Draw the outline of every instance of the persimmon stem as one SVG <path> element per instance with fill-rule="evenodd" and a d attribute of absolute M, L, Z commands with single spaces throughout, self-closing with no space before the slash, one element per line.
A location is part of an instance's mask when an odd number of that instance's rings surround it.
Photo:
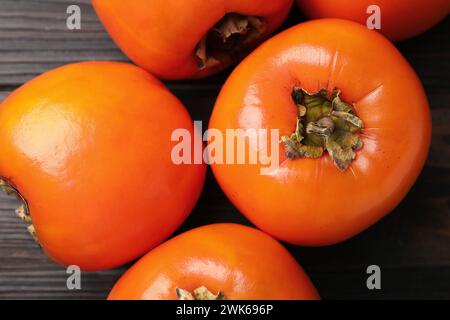
<path fill-rule="evenodd" d="M 217 294 L 214 294 L 210 291 L 204 286 L 201 286 L 193 291 L 193 293 L 181 288 L 177 288 L 176 291 L 177 297 L 178 295 L 179 300 L 224 300 L 225 298 L 223 293 L 219 291 Z"/>
<path fill-rule="evenodd" d="M 29 224 L 27 228 L 28 231 L 35 241 L 40 245 L 37 237 L 35 229 L 33 225 L 28 204 L 26 200 L 22 195 L 17 188 L 16 188 L 4 178 L 0 178 L 0 190 L 4 191 L 8 196 L 15 196 L 20 200 L 21 204 L 15 211 L 16 215 L 23 221 Z"/>
<path fill-rule="evenodd" d="M 298 87 L 294 87 L 292 93 L 292 98 L 298 109 L 298 115 L 296 128 L 294 133 L 290 136 L 283 136 L 281 140 L 285 147 L 287 158 L 294 159 L 307 157 L 310 158 L 320 158 L 326 150 L 337 168 L 342 171 L 346 171 L 356 156 L 355 151 L 361 149 L 363 144 L 357 133 L 363 128 L 363 121 L 356 116 L 355 108 L 352 105 L 341 100 L 339 90 L 335 90 L 330 94 L 326 89 L 322 89 L 315 93 L 310 93 L 303 89 Z"/>
<path fill-rule="evenodd" d="M 198 59 L 198 69 L 210 68 L 220 64 L 220 56 L 226 55 L 233 60 L 239 59 L 246 47 L 250 46 L 266 31 L 266 24 L 261 18 L 254 16 L 245 16 L 234 13 L 228 13 L 201 39 L 194 53 Z"/>

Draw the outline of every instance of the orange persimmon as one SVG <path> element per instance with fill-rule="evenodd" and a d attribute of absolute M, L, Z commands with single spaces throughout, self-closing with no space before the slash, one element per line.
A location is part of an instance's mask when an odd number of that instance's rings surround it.
<path fill-rule="evenodd" d="M 450 1 L 446 0 L 433 0 L 429 1 L 419 0 L 296 0 L 297 3 L 301 10 L 311 19 L 327 18 L 337 18 L 351 20 L 366 25 L 369 18 L 375 13 L 380 21 L 380 31 L 390 39 L 395 41 L 407 39 L 418 35 L 426 31 L 431 28 L 446 17 L 450 11 Z M 373 7 L 375 5 L 379 7 L 375 11 Z"/>
<path fill-rule="evenodd" d="M 267 144 L 260 144 L 258 135 L 247 135 L 245 141 L 247 156 L 258 159 L 257 164 L 212 164 L 213 172 L 223 190 L 238 209 L 258 227 L 279 239 L 298 245 L 329 245 L 348 239 L 370 226 L 394 209 L 405 196 L 417 178 L 426 159 L 431 137 L 431 119 L 427 99 L 420 81 L 414 71 L 397 49 L 383 36 L 353 22 L 334 19 L 324 19 L 299 24 L 265 42 L 238 66 L 224 85 L 213 111 L 209 127 L 224 132 L 228 129 L 241 129 L 242 133 L 253 129 L 278 130 L 279 166 L 267 169 L 260 156 L 272 142 L 269 136 Z M 227 155 L 227 150 L 216 144 L 215 153 Z"/>
<path fill-rule="evenodd" d="M 172 141 L 171 136 L 173 129 L 184 128 L 193 134 L 194 127 L 189 115 L 183 106 L 165 87 L 161 82 L 143 70 L 129 64 L 109 62 L 87 62 L 68 65 L 48 72 L 32 80 L 11 94 L 0 106 L 0 179 L 3 189 L 16 194 L 23 200 L 24 206 L 19 212 L 25 220 L 33 224 L 30 228 L 49 257 L 64 265 L 78 265 L 84 270 L 97 270 L 115 267 L 139 257 L 163 241 L 177 229 L 193 208 L 203 187 L 206 165 L 175 165 L 171 158 Z"/>
<path fill-rule="evenodd" d="M 180 79 L 205 77 L 224 69 L 253 49 L 280 26 L 289 12 L 293 1 L 289 0 L 268 1 L 260 0 L 243 1 L 239 0 L 216 0 L 212 1 L 196 0 L 183 1 L 177 0 L 135 0 L 131 1 L 115 0 L 92 0 L 93 5 L 100 19 L 111 36 L 128 57 L 140 66 L 160 77 L 168 79 Z"/>
<path fill-rule="evenodd" d="M 218 299 L 235 300 L 311 300 L 319 299 L 318 293 L 307 275 L 285 248 L 271 237 L 255 229 L 236 224 L 215 224 L 194 229 L 177 236 L 156 248 L 142 258 L 121 277 L 110 293 L 108 299 L 113 300 L 214 300 Z"/>

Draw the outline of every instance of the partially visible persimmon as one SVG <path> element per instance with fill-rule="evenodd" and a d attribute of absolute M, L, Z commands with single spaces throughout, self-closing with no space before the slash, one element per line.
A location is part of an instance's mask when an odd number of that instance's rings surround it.
<path fill-rule="evenodd" d="M 421 0 L 295 0 L 301 9 L 310 19 L 331 18 L 337 18 L 351 20 L 366 25 L 368 20 L 372 23 L 375 16 L 380 22 L 380 32 L 392 40 L 396 41 L 403 40 L 416 36 L 426 31 L 434 26 L 446 17 L 450 12 L 450 0 L 431 0 L 427 1 Z"/>
<path fill-rule="evenodd" d="M 94 7 L 100 19 L 111 36 L 128 57 L 140 66 L 160 77 L 168 79 L 180 79 L 205 77 L 224 69 L 247 54 L 280 26 L 288 14 L 292 5 L 292 0 L 267 1 L 263 0 L 215 0 L 211 1 L 197 0 L 135 0 L 131 1 L 115 0 L 92 0 Z"/>
<path fill-rule="evenodd" d="M 319 299 L 319 295 L 307 275 L 283 246 L 269 236 L 255 229 L 235 224 L 215 224 L 191 230 L 176 237 L 159 246 L 142 258 L 121 277 L 112 290 L 108 298 L 112 300 L 212 300 L 224 299 L 231 300 L 311 300 Z"/>
<path fill-rule="evenodd" d="M 202 189 L 205 173 L 205 165 L 175 165 L 171 158 L 172 141 L 171 136 L 173 129 L 184 128 L 192 133 L 194 129 L 190 116 L 181 103 L 155 78 L 143 70 L 128 64 L 109 62 L 88 62 L 65 66 L 46 73 L 29 82 L 10 95 L 0 106 L 0 179 L 3 189 L 20 197 L 25 204 L 19 212 L 24 219 L 32 224 L 30 228 L 49 257 L 64 265 L 78 265 L 84 270 L 97 270 L 115 267 L 139 257 L 171 235 L 186 218 L 194 206 Z"/>

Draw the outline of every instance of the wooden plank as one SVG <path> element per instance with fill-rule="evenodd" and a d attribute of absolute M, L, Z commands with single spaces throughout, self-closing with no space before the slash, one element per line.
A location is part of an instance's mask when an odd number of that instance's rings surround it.
<path fill-rule="evenodd" d="M 127 61 L 126 57 L 120 52 L 104 30 L 97 18 L 88 0 L 64 1 L 58 0 L 48 1 L 2 0 L 0 6 L 0 85 L 15 85 L 20 84 L 45 71 L 67 63 L 89 60 L 110 60 Z M 80 6 L 82 14 L 82 30 L 67 31 L 66 22 L 66 8 L 72 4 L 76 4 Z"/>

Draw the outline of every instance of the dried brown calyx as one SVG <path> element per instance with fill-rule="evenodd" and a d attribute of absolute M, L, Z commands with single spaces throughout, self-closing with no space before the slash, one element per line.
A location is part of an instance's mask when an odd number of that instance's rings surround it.
<path fill-rule="evenodd" d="M 17 189 L 10 183 L 5 179 L 0 177 L 0 189 L 8 195 L 17 197 L 22 203 L 15 211 L 16 215 L 23 221 L 29 224 L 27 228 L 28 231 L 35 241 L 39 244 L 34 226 L 33 226 L 31 217 L 27 201 L 25 199 Z"/>
<path fill-rule="evenodd" d="M 208 290 L 205 286 L 201 286 L 193 291 L 192 293 L 186 290 L 179 288 L 176 289 L 176 293 L 180 301 L 181 300 L 224 300 L 225 298 L 223 293 L 221 292 L 216 293 L 218 294 L 214 294 Z"/>
<path fill-rule="evenodd" d="M 195 54 L 198 59 L 198 65 L 199 69 L 210 68 L 220 64 L 220 57 L 225 55 L 229 57 L 233 60 L 237 60 L 259 39 L 266 29 L 266 24 L 261 18 L 253 16 L 245 16 L 234 13 L 228 13 L 203 37 L 197 46 Z"/>
<path fill-rule="evenodd" d="M 315 93 L 310 93 L 303 89 L 298 87 L 294 87 L 292 93 L 292 98 L 298 108 L 298 115 L 296 129 L 294 133 L 290 136 L 282 136 L 282 142 L 286 149 L 286 156 L 291 159 L 304 158 L 320 158 L 326 150 L 337 168 L 342 171 L 346 171 L 356 156 L 355 151 L 363 148 L 363 143 L 358 134 L 363 127 L 363 121 L 356 116 L 355 109 L 353 105 L 341 100 L 339 89 L 329 93 L 326 89 L 322 89 Z"/>

